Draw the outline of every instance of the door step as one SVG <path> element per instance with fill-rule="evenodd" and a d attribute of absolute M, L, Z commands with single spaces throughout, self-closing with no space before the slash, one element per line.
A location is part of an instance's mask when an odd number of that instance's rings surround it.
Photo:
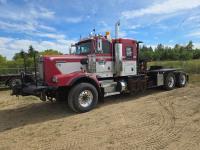
<path fill-rule="evenodd" d="M 104 96 L 105 97 L 116 95 L 119 95 L 121 93 L 119 92 L 114 92 L 110 93 L 105 93 Z"/>

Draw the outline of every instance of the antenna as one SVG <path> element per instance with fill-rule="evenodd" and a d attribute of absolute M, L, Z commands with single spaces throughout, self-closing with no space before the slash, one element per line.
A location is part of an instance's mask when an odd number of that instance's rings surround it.
<path fill-rule="evenodd" d="M 93 32 L 95 35 L 96 31 L 95 26 L 93 29 Z"/>

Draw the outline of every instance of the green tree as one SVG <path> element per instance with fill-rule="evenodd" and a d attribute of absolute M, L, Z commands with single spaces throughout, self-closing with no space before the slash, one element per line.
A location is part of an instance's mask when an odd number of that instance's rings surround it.
<path fill-rule="evenodd" d="M 194 46 L 192 41 L 188 41 L 190 42 L 186 45 L 185 49 L 186 47 L 186 50 L 193 50 L 193 48 Z"/>
<path fill-rule="evenodd" d="M 143 45 L 140 49 L 139 57 L 141 60 L 145 60 L 143 59 L 150 61 L 152 61 L 154 59 L 154 55 L 152 47 L 148 47 L 145 45 Z"/>
<path fill-rule="evenodd" d="M 28 56 L 30 57 L 34 57 L 35 50 L 32 45 L 30 45 L 28 51 Z"/>
<path fill-rule="evenodd" d="M 200 49 L 195 49 L 193 52 L 193 59 L 200 59 Z"/>
<path fill-rule="evenodd" d="M 18 53 L 15 53 L 14 57 L 13 55 L 13 60 L 22 59 L 23 58 L 25 54 L 24 50 L 22 50 Z"/>
<path fill-rule="evenodd" d="M 51 49 L 47 49 L 47 50 L 40 52 L 39 54 L 44 56 L 45 55 L 62 55 L 62 53 L 56 50 Z"/>
<path fill-rule="evenodd" d="M 0 57 L 0 64 L 2 64 L 6 62 L 6 57 L 3 57 L 1 54 Z"/>

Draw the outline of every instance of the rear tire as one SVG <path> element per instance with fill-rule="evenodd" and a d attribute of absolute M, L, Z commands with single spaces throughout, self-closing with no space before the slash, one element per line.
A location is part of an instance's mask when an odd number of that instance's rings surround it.
<path fill-rule="evenodd" d="M 98 101 L 98 94 L 97 90 L 92 84 L 86 83 L 82 83 L 75 85 L 70 91 L 68 97 L 68 104 L 71 109 L 76 112 L 81 112 L 81 113 L 89 111 L 95 107 L 97 105 Z"/>
<path fill-rule="evenodd" d="M 164 85 L 164 89 L 166 90 L 170 90 L 174 89 L 176 81 L 175 76 L 173 73 L 169 73 L 165 76 Z"/>
<path fill-rule="evenodd" d="M 177 76 L 177 87 L 185 87 L 187 83 L 187 75 L 184 73 L 179 73 Z"/>

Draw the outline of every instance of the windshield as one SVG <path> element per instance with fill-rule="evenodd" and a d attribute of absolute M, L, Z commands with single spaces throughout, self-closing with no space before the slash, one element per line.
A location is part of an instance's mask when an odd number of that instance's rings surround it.
<path fill-rule="evenodd" d="M 86 41 L 88 42 L 78 43 L 76 46 L 76 54 L 86 54 L 90 53 L 91 49 L 91 41 Z"/>

